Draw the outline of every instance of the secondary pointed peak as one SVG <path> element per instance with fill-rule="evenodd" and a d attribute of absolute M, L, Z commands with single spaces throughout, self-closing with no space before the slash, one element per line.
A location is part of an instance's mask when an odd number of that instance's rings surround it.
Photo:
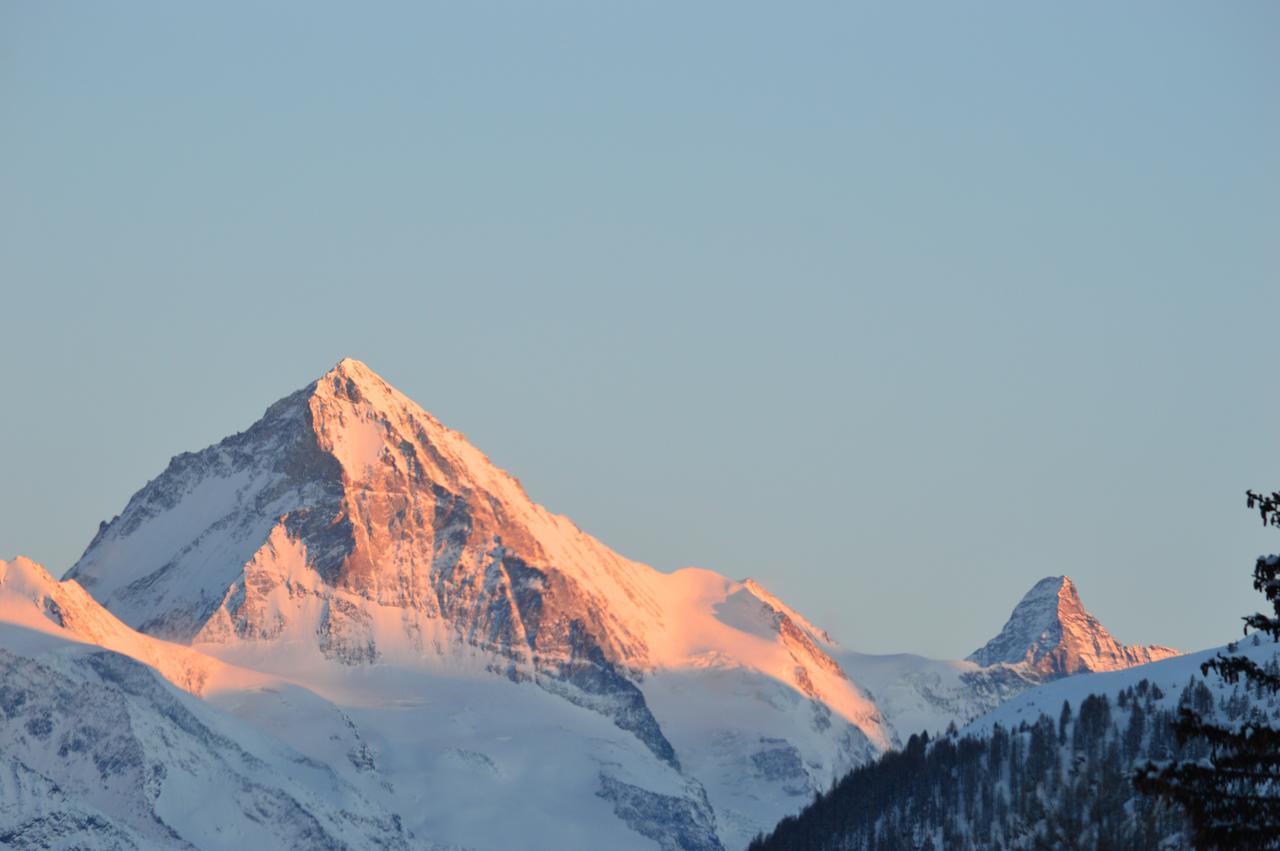
<path fill-rule="evenodd" d="M 1083 607 L 1076 584 L 1066 575 L 1046 577 L 1036 582 L 1015 607 L 1008 621 L 998 635 L 968 658 L 982 665 L 1007 664 L 1026 665 L 1045 676 L 1062 676 L 1086 670 L 1091 671 L 1114 670 L 1178 654 L 1171 649 L 1158 646 L 1125 646 L 1118 643 L 1098 620 Z"/>

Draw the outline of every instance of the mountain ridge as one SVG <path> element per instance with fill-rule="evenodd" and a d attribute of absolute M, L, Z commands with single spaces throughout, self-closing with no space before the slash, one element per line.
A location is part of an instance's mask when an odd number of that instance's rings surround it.
<path fill-rule="evenodd" d="M 736 848 L 809 800 L 842 772 L 904 742 L 911 733 L 967 721 L 1052 675 L 1025 658 L 988 664 L 854 653 L 755 581 L 693 567 L 665 573 L 617 554 L 571 521 L 531 501 L 519 481 L 361 362 L 345 358 L 320 378 L 276 401 L 250 427 L 200 451 L 179 454 L 100 529 L 61 585 L 39 599 L 79 594 L 103 610 L 125 652 L 145 662 L 146 648 L 168 647 L 155 664 L 184 651 L 247 676 L 223 689 L 201 692 L 215 705 L 322 764 L 341 764 L 344 779 L 383 812 L 399 813 L 413 834 L 467 846 L 502 849 L 520 841 L 518 827 L 467 818 L 475 805 L 513 814 L 563 839 L 577 830 L 573 811 L 587 806 L 594 829 L 617 847 Z M 457 789 L 428 805 L 411 791 L 443 783 Z M 544 823 L 551 811 L 565 814 L 558 824 Z"/>

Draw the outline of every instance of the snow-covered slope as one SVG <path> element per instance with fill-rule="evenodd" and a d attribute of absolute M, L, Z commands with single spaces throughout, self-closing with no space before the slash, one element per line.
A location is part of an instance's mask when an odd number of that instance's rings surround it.
<path fill-rule="evenodd" d="M 714 817 L 717 836 L 734 847 L 800 804 L 837 774 L 892 745 L 892 734 L 875 705 L 839 666 L 829 638 L 754 582 L 739 583 L 702 569 L 663 573 L 618 555 L 565 519 L 530 501 L 516 480 L 358 361 L 344 360 L 318 381 L 276 403 L 251 428 L 199 453 L 181 455 L 131 499 L 121 515 L 102 528 L 69 574 L 124 622 L 149 635 L 191 645 L 209 655 L 298 682 L 342 707 L 413 705 L 414 724 L 431 727 L 473 702 L 468 695 L 524 685 L 605 721 L 648 754 L 643 784 L 601 772 L 579 721 L 575 741 L 558 749 L 582 761 L 582 778 L 560 784 L 564 794 L 610 800 L 620 821 L 642 823 L 639 787 L 669 797 L 691 824 Z M 462 679 L 456 704 L 420 700 L 450 677 Z M 495 715 L 487 734 L 505 736 L 510 713 Z M 484 821 L 481 812 L 452 809 L 442 819 Z M 515 704 L 536 700 L 525 686 L 502 700 Z M 429 760 L 418 768 L 423 784 L 432 776 Z M 527 737 L 511 749 L 536 750 Z M 500 796 L 485 803 L 499 813 Z"/>
<path fill-rule="evenodd" d="M 187 647 L 137 633 L 106 610 L 73 580 L 58 582 L 40 565 L 20 555 L 11 561 L 0 560 L 0 622 L 123 654 L 149 665 L 176 686 L 198 696 L 222 690 L 260 687 L 272 683 L 273 679 L 248 669 L 234 667 Z"/>
<path fill-rule="evenodd" d="M 265 689 L 267 678 L 132 632 L 89 598 L 74 582 L 59 583 L 30 560 L 0 561 L 0 807 L 0 845 L 7 848 L 246 848 L 435 847 L 405 830 L 395 815 L 336 774 L 333 770 L 188 694 Z"/>
<path fill-rule="evenodd" d="M 854 680 L 868 692 L 886 718 L 898 745 L 905 744 L 911 735 L 923 731 L 935 735 L 945 730 L 952 724 L 961 725 L 989 711 L 1011 697 L 1040 683 L 1042 678 L 1024 666 L 1000 664 L 984 667 L 967 660 L 937 660 L 910 654 L 870 655 L 847 651 L 838 656 L 842 666 Z"/>
<path fill-rule="evenodd" d="M 1080 701 L 1091 695 L 1105 695 L 1113 699 L 1122 690 L 1134 687 L 1144 680 L 1164 695 L 1159 702 L 1166 708 L 1176 708 L 1189 683 L 1202 683 L 1220 700 L 1244 689 L 1243 685 L 1228 684 L 1215 674 L 1203 675 L 1199 667 L 1206 661 L 1222 653 L 1247 656 L 1261 665 L 1275 664 L 1280 653 L 1280 645 L 1263 636 L 1251 637 L 1240 642 L 1233 653 L 1224 647 L 1190 653 L 1118 670 L 1083 674 L 1050 682 L 1026 691 L 970 723 L 960 732 L 980 734 L 989 732 L 996 723 L 1011 730 L 1025 721 L 1033 724 L 1042 713 L 1057 718 L 1065 701 L 1078 711 Z M 1273 695 L 1269 701 L 1252 699 L 1250 703 L 1269 717 L 1280 717 L 1280 704 Z"/>
<path fill-rule="evenodd" d="M 1178 655 L 1179 651 L 1159 645 L 1141 646 L 1125 646 L 1118 644 L 1101 623 L 1084 609 L 1074 583 L 1065 575 L 1041 579 L 1018 603 L 1002 631 L 984 646 L 969 656 L 969 660 L 985 666 L 1000 664 L 1020 664 L 1047 677 L 1063 676 L 1084 671 L 1113 671 Z"/>
<path fill-rule="evenodd" d="M 714 813 L 697 783 L 653 756 L 645 744 L 604 717 L 528 682 L 493 676 L 483 655 L 437 659 L 428 669 L 393 665 L 336 667 L 317 652 L 285 647 L 268 667 L 286 671 L 279 676 L 236 667 L 195 650 L 134 632 L 87 596 L 74 580 L 55 581 L 39 565 L 21 558 L 0 563 L 0 709 L 6 722 L 0 740 L 0 839 L 10 847 L 250 847 L 433 848 L 442 836 L 450 848 L 510 848 L 514 847 L 719 848 Z M 205 699 L 197 711 L 163 683 L 164 679 Z M 66 755 L 88 749 L 96 776 Z M 332 700 L 297 684 L 289 673 L 311 678 Z M 165 781 L 138 785 L 137 766 Z M 219 795 L 205 796 L 192 790 L 202 784 L 216 785 Z"/>

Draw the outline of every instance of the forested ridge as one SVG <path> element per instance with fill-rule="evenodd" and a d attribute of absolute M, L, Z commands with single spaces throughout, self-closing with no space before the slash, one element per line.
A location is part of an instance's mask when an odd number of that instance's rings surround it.
<path fill-rule="evenodd" d="M 1085 696 L 1074 711 L 1068 702 L 1057 717 L 1044 714 L 1011 730 L 997 724 L 987 734 L 959 734 L 953 730 L 933 741 L 924 735 L 912 736 L 906 746 L 846 775 L 798 815 L 784 819 L 769 836 L 758 836 L 749 851 L 941 849 L 1167 849 L 1191 847 L 1185 816 L 1177 806 L 1136 792 L 1132 779 L 1137 765 L 1204 759 L 1209 746 L 1194 740 L 1180 745 L 1173 728 L 1181 707 L 1230 723 L 1263 722 L 1277 714 L 1276 694 L 1244 684 L 1216 693 L 1196 674 L 1173 696 L 1145 679 L 1112 695 L 1100 694 Z M 1277 675 L 1280 671 L 1274 658 L 1266 666 Z"/>

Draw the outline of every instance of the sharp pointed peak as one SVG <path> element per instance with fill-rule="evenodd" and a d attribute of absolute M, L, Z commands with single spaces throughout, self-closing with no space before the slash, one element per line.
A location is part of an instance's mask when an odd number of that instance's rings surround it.
<path fill-rule="evenodd" d="M 1084 608 L 1075 583 L 1066 575 L 1047 576 L 1035 583 L 1015 607 L 1007 623 L 998 635 L 968 658 L 980 664 L 1026 664 L 1043 674 L 1061 676 L 1083 670 L 1112 670 L 1172 655 L 1176 652 L 1162 647 L 1127 647 L 1118 643 L 1098 620 Z"/>
<path fill-rule="evenodd" d="M 1053 576 L 1047 576 L 1039 580 L 1033 585 L 1028 594 L 1051 589 L 1056 591 L 1066 588 L 1076 588 L 1074 583 L 1067 575 L 1055 575 Z"/>
<path fill-rule="evenodd" d="M 1036 582 L 1024 595 L 1016 606 L 1020 608 L 1030 606 L 1053 605 L 1061 606 L 1065 603 L 1079 605 L 1079 592 L 1076 585 L 1069 576 L 1064 575 L 1046 576 Z"/>
<path fill-rule="evenodd" d="M 391 403 L 408 403 L 417 406 L 386 379 L 362 361 L 351 357 L 344 357 L 308 388 L 309 392 L 329 396 L 344 397 L 354 402 L 367 400 L 381 406 Z"/>
<path fill-rule="evenodd" d="M 322 379 L 339 378 L 355 381 L 359 383 L 369 381 L 374 381 L 387 384 L 386 380 L 361 360 L 351 357 L 345 357 L 340 360 L 327 372 L 321 377 Z"/>

